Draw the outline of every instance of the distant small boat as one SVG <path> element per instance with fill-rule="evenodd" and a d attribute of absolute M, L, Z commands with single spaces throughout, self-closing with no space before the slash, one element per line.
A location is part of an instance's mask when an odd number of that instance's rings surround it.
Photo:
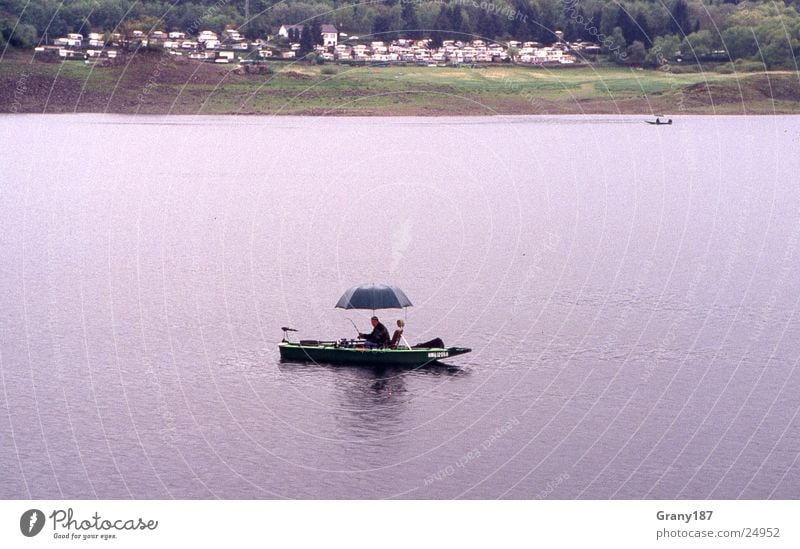
<path fill-rule="evenodd" d="M 655 125 L 671 125 L 672 123 L 672 119 L 668 119 L 667 121 L 663 121 L 662 122 L 661 117 L 657 117 L 655 121 L 648 120 L 644 121 L 648 124 Z"/>

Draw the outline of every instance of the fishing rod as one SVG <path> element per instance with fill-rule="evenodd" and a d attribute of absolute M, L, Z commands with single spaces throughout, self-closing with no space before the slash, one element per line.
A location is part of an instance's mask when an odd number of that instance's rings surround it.
<path fill-rule="evenodd" d="M 358 334 L 360 334 L 361 333 L 352 319 L 348 318 L 348 319 L 351 323 Z"/>

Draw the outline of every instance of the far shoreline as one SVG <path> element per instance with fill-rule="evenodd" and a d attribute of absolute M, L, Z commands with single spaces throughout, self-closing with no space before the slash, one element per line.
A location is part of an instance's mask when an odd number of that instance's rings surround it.
<path fill-rule="evenodd" d="M 106 112 L 98 111 L 12 112 L 0 111 L 1 117 L 21 117 L 25 116 L 60 117 L 83 115 L 114 116 L 136 118 L 149 118 L 164 117 L 179 118 L 200 117 L 217 118 L 221 117 L 240 118 L 303 118 L 356 119 L 413 119 L 464 119 L 535 118 L 604 117 L 610 118 L 629 117 L 639 117 L 642 121 L 655 119 L 655 115 L 648 113 L 612 113 L 594 112 L 590 113 L 512 114 L 507 113 L 495 114 L 466 113 L 462 114 L 425 114 L 405 113 L 401 114 L 385 113 L 366 114 L 362 113 L 327 113 L 319 114 L 308 112 L 274 113 L 192 113 L 185 112 L 175 113 L 154 113 Z M 800 116 L 800 110 L 796 111 L 764 112 L 726 112 L 722 113 L 706 112 L 696 112 L 677 114 L 670 114 L 665 117 L 674 119 L 704 117 L 711 118 L 734 117 L 738 118 L 747 117 L 789 117 Z"/>
<path fill-rule="evenodd" d="M 611 66 L 572 67 L 567 70 L 532 68 L 510 64 L 479 67 L 362 66 L 291 64 L 272 64 L 256 73 L 239 67 L 171 59 L 153 55 L 136 55 L 122 64 L 102 66 L 75 61 L 43 62 L 17 51 L 6 55 L 0 65 L 0 113 L 58 114 L 199 115 L 338 117 L 421 117 L 430 118 L 465 117 L 590 115 L 664 117 L 691 115 L 773 115 L 800 114 L 800 72 L 780 70 L 753 73 L 701 72 L 666 73 L 657 69 Z"/>

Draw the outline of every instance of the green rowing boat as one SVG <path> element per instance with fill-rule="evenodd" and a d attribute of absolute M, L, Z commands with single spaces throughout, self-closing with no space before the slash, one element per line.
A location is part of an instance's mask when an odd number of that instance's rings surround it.
<path fill-rule="evenodd" d="M 345 338 L 335 341 L 301 340 L 297 342 L 289 341 L 289 332 L 295 332 L 299 330 L 283 326 L 284 337 L 279 346 L 281 361 L 339 364 L 417 367 L 436 363 L 440 360 L 471 352 L 471 348 L 457 347 L 445 347 L 441 339 L 437 338 L 410 347 L 402 336 L 404 323 L 398 319 L 398 329 L 391 341 L 385 327 L 381 326 L 384 337 L 362 334 L 351 320 L 361 339 L 349 339 Z M 374 329 L 378 330 L 379 322 L 373 311 L 377 309 L 404 309 L 413 305 L 410 300 L 397 286 L 370 283 L 354 286 L 345 292 L 336 304 L 335 308 L 373 310 L 372 324 Z"/>
<path fill-rule="evenodd" d="M 279 344 L 280 356 L 283 361 L 300 362 L 310 362 L 336 364 L 403 366 L 421 366 L 459 355 L 471 352 L 469 348 L 458 347 L 396 348 L 369 348 L 355 341 L 335 342 L 316 342 L 312 344 L 283 341 Z"/>

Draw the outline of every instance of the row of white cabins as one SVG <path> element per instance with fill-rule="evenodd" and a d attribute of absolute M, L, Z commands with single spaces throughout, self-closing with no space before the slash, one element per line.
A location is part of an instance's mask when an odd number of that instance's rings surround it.
<path fill-rule="evenodd" d="M 515 48 L 515 62 L 534 64 L 572 64 L 577 61 L 573 51 L 599 53 L 599 46 L 581 42 L 570 44 L 560 41 L 551 46 L 543 46 L 535 42 L 510 41 L 506 46 L 481 40 L 465 41 L 445 40 L 441 48 L 430 48 L 428 40 L 397 39 L 389 43 L 374 41 L 368 44 L 354 42 L 359 37 L 350 37 L 349 43 L 339 43 L 340 34 L 334 25 L 321 25 L 322 44 L 316 47 L 318 54 L 329 61 L 357 61 L 387 63 L 396 62 L 408 62 L 434 64 L 486 63 L 508 61 L 510 48 Z M 194 37 L 179 31 L 167 32 L 155 31 L 147 35 L 142 31 L 132 31 L 132 39 L 143 45 L 158 45 L 176 55 L 185 55 L 191 58 L 224 63 L 229 63 L 255 49 L 262 58 L 294 58 L 301 45 L 293 42 L 287 51 L 272 51 L 264 40 L 248 41 L 236 29 L 226 29 L 221 36 L 212 31 L 204 30 Z M 100 33 L 89 33 L 86 42 L 82 34 L 72 33 L 64 37 L 55 39 L 52 46 L 39 47 L 38 51 L 57 48 L 60 57 L 116 57 L 117 52 L 113 47 L 124 43 L 120 34 L 111 35 L 110 48 Z M 288 39 L 292 30 L 302 31 L 302 25 L 282 25 L 277 35 Z"/>
<path fill-rule="evenodd" d="M 446 40 L 440 48 L 430 48 L 427 40 L 412 40 L 398 39 L 388 44 L 381 42 L 373 42 L 369 44 L 347 45 L 339 45 L 334 48 L 334 53 L 329 55 L 331 59 L 386 63 L 397 62 L 407 62 L 437 64 L 447 63 L 451 64 L 504 62 L 509 60 L 509 49 L 514 48 L 516 62 L 535 64 L 555 63 L 572 64 L 576 62 L 576 58 L 563 43 L 547 47 L 534 42 L 509 41 L 508 47 L 495 43 L 488 43 L 482 40 L 474 40 L 469 42 Z"/>

